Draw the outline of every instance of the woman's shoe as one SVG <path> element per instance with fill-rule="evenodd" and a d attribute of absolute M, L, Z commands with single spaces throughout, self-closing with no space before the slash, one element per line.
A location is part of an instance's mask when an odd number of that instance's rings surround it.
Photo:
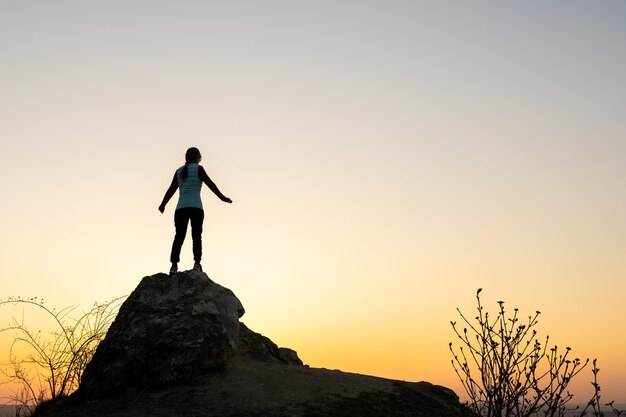
<path fill-rule="evenodd" d="M 193 270 L 196 271 L 202 272 L 202 267 L 200 263 L 199 262 L 195 262 L 194 267 L 193 265 Z"/>
<path fill-rule="evenodd" d="M 178 272 L 177 265 L 176 263 L 172 263 L 172 265 L 169 272 L 170 276 L 174 275 Z"/>

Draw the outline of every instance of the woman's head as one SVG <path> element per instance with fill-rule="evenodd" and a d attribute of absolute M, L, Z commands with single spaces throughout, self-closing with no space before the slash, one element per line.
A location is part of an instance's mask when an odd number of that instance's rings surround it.
<path fill-rule="evenodd" d="M 182 179 L 186 179 L 188 175 L 188 173 L 187 164 L 192 163 L 199 163 L 201 159 L 201 155 L 199 150 L 195 147 L 191 147 L 186 151 L 185 158 L 185 164 L 181 171 L 181 175 Z"/>
<path fill-rule="evenodd" d="M 185 156 L 185 163 L 196 163 L 200 162 L 201 158 L 201 154 L 199 150 L 194 147 L 190 147 L 192 148 L 187 149 Z"/>

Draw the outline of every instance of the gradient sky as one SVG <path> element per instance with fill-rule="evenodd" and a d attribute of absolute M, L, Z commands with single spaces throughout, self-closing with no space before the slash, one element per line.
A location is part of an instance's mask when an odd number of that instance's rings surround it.
<path fill-rule="evenodd" d="M 426 380 L 461 391 L 449 362 L 450 320 L 456 320 L 456 306 L 470 313 L 476 289 L 482 286 L 485 304 L 494 311 L 500 298 L 526 314 L 542 310 L 541 332 L 582 357 L 599 357 L 603 398 L 626 402 L 626 340 L 624 308 L 626 281 L 626 3 L 619 1 L 309 1 L 0 1 L 0 232 L 1 295 L 43 296 L 51 306 L 89 305 L 132 291 L 143 276 L 168 270 L 175 198 L 161 215 L 156 209 L 188 146 L 198 146 L 208 173 L 234 204 L 223 204 L 205 188 L 204 268 L 212 279 L 234 291 L 246 307 L 245 323 L 283 346 L 292 347 L 310 365 L 409 380 Z M 577 399 L 586 402 L 592 373 L 580 374 Z M 180 268 L 192 268 L 188 236 Z"/>

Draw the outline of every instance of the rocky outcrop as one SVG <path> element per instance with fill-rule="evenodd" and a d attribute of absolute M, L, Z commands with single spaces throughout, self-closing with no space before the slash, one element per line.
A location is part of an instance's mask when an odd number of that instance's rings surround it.
<path fill-rule="evenodd" d="M 250 330 L 239 321 L 245 311 L 239 299 L 228 289 L 212 281 L 204 272 L 188 271 L 171 276 L 162 273 L 145 277 L 123 304 L 116 318 L 83 374 L 80 391 L 83 396 L 92 399 L 122 393 L 131 388 L 162 386 L 186 382 L 200 375 L 223 370 L 228 361 L 238 356 L 248 356 L 260 361 L 302 365 L 296 353 L 288 349 L 280 349 L 269 339 Z"/>
<path fill-rule="evenodd" d="M 172 277 L 162 274 L 145 277 L 121 307 L 119 313 L 85 371 L 78 391 L 69 397 L 46 403 L 32 415 L 39 417 L 283 417 L 447 417 L 468 415 L 452 390 L 425 382 L 413 383 L 303 366 L 295 351 L 279 347 L 268 338 L 249 329 L 238 320 L 244 315 L 244 308 L 233 292 L 211 281 L 206 274 L 187 270 Z"/>

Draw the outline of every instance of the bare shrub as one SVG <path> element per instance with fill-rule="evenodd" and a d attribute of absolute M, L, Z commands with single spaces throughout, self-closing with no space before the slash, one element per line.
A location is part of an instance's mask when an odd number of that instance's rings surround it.
<path fill-rule="evenodd" d="M 10 297 L 5 300 L 0 300 L 0 307 L 21 306 L 25 309 L 34 309 L 42 312 L 52 323 L 52 330 L 46 332 L 39 330 L 32 330 L 25 321 L 23 312 L 20 319 L 12 317 L 10 325 L 0 328 L 0 333 L 10 333 L 12 338 L 10 343 L 8 368 L 2 370 L 4 382 L 17 384 L 17 389 L 9 399 L 17 408 L 16 415 L 21 416 L 30 415 L 37 406 L 48 400 L 54 400 L 65 397 L 77 389 L 83 372 L 92 357 L 99 342 L 103 339 L 119 308 L 124 297 L 119 297 L 103 303 L 96 303 L 89 311 L 73 316 L 78 306 L 72 306 L 57 310 L 46 306 L 43 300 L 36 298 L 20 298 Z"/>
<path fill-rule="evenodd" d="M 521 321 L 518 309 L 514 309 L 512 314 L 507 312 L 503 301 L 498 302 L 499 308 L 494 318 L 486 311 L 480 301 L 481 288 L 476 293 L 477 305 L 477 314 L 472 321 L 458 309 L 462 322 L 462 331 L 455 321 L 450 322 L 461 345 L 457 350 L 450 342 L 449 347 L 453 356 L 452 365 L 469 398 L 468 406 L 477 415 L 487 417 L 498 417 L 563 416 L 573 395 L 568 391 L 569 382 L 587 366 L 589 360 L 582 361 L 578 358 L 572 358 L 571 349 L 567 347 L 562 351 L 555 345 L 550 345 L 548 335 L 544 339 L 540 339 L 535 328 L 538 324 L 539 310 Z"/>
<path fill-rule="evenodd" d="M 562 353 L 556 345 L 549 345 L 549 335 L 540 340 L 535 328 L 538 323 L 539 311 L 520 322 L 519 312 L 516 307 L 511 314 L 507 313 L 504 302 L 499 300 L 497 313 L 494 319 L 485 311 L 480 299 L 481 288 L 476 292 L 477 314 L 472 321 L 457 308 L 464 327 L 461 331 L 454 320 L 450 323 L 461 344 L 456 350 L 451 342 L 449 348 L 453 356 L 452 365 L 469 398 L 467 405 L 472 412 L 482 417 L 529 417 L 533 416 L 556 417 L 572 416 L 581 417 L 604 417 L 606 408 L 602 407 L 598 375 L 597 358 L 592 361 L 593 386 L 594 390 L 593 396 L 579 412 L 579 407 L 566 408 L 574 396 L 567 389 L 570 381 L 588 365 L 589 358 L 583 362 L 578 358 L 572 359 L 569 346 Z M 611 414 L 617 417 L 626 416 L 626 411 L 616 409 L 613 401 L 605 404 Z"/>

